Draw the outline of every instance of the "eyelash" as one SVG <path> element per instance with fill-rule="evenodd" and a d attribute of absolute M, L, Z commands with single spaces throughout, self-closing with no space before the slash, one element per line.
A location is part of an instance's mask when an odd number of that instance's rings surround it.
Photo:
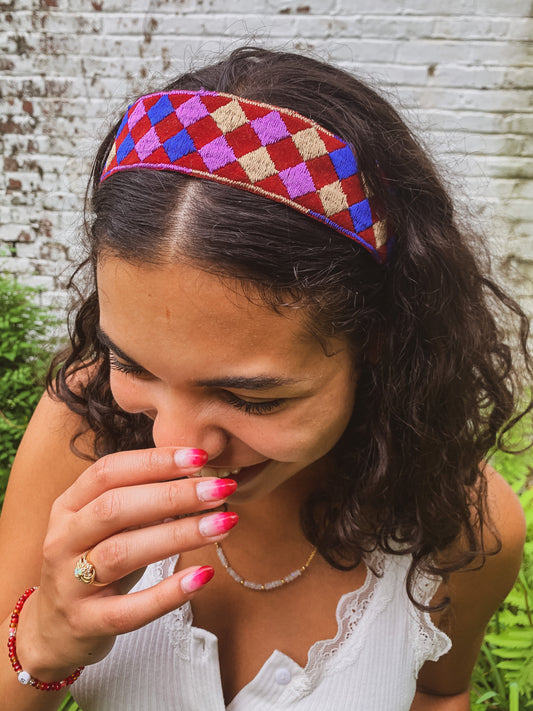
<path fill-rule="evenodd" d="M 247 414 L 252 415 L 266 415 L 278 408 L 282 404 L 283 400 L 279 398 L 270 401 L 254 402 L 245 400 L 228 391 L 224 391 L 224 395 L 227 402 L 237 409 L 243 411 Z M 111 369 L 123 373 L 136 376 L 141 376 L 147 372 L 141 367 L 119 361 L 111 351 L 109 354 L 109 362 Z"/>
<path fill-rule="evenodd" d="M 141 376 L 147 372 L 142 368 L 142 367 L 124 363 L 118 360 L 114 354 L 111 351 L 109 354 L 109 363 L 112 370 L 118 371 L 122 373 L 134 375 Z"/>
<path fill-rule="evenodd" d="M 254 415 L 263 415 L 268 414 L 278 408 L 279 408 L 283 401 L 282 399 L 277 399 L 269 401 L 253 402 L 245 400 L 226 390 L 225 394 L 226 400 L 235 408 L 243 411 L 247 414 Z"/>

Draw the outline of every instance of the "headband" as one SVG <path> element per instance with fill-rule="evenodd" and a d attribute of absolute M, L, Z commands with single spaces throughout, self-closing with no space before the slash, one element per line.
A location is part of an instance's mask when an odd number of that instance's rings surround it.
<path fill-rule="evenodd" d="M 358 242 L 380 262 L 385 262 L 391 241 L 382 205 L 371 192 L 359 169 L 356 155 L 346 142 L 309 119 L 291 110 L 241 98 L 228 94 L 203 90 L 197 91 L 175 91 L 154 93 L 140 98 L 129 107 L 121 123 L 101 177 L 101 182 L 116 172 L 140 168 L 175 171 L 225 184 L 254 193 L 287 205 L 325 224 Z"/>

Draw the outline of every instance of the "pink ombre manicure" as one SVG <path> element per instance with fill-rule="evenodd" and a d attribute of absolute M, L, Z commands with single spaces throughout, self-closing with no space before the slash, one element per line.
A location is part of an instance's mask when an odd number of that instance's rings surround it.
<path fill-rule="evenodd" d="M 199 482 L 196 487 L 197 496 L 200 501 L 205 502 L 211 502 L 225 499 L 233 493 L 237 487 L 237 483 L 231 479 L 213 479 Z"/>
<path fill-rule="evenodd" d="M 194 592 L 202 587 L 211 580 L 214 574 L 214 569 L 210 566 L 203 566 L 188 574 L 181 579 L 181 587 L 184 593 L 189 594 Z"/>
<path fill-rule="evenodd" d="M 198 526 L 200 532 L 203 536 L 212 538 L 221 535 L 225 533 L 235 526 L 238 521 L 238 515 L 233 512 L 221 512 L 205 516 L 200 519 Z"/>
<path fill-rule="evenodd" d="M 186 449 L 181 449 L 176 451 L 174 455 L 174 460 L 177 465 L 181 467 L 198 468 L 206 464 L 208 460 L 208 455 L 203 449 L 188 448 Z"/>

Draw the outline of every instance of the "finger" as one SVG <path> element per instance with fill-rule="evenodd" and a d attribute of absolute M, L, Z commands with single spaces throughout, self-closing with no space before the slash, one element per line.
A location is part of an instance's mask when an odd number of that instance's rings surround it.
<path fill-rule="evenodd" d="M 196 478 L 175 480 L 161 483 L 131 486 L 108 490 L 82 508 L 77 515 L 68 517 L 66 524 L 69 541 L 75 549 L 81 552 L 118 532 L 134 527 L 139 527 L 161 522 L 165 519 L 217 507 L 236 490 L 237 486 L 235 480 L 211 478 L 203 479 Z"/>
<path fill-rule="evenodd" d="M 144 590 L 123 595 L 88 598 L 83 602 L 84 618 L 91 621 L 91 635 L 104 636 L 121 634 L 135 630 L 176 609 L 189 600 L 195 593 L 203 588 L 213 576 L 215 570 L 209 566 L 188 568 L 167 578 L 154 586 Z"/>
<path fill-rule="evenodd" d="M 90 561 L 95 568 L 98 583 L 109 584 L 122 579 L 129 574 L 154 562 L 168 558 L 173 555 L 198 548 L 223 539 L 238 522 L 238 515 L 233 512 L 218 512 L 200 516 L 194 516 L 141 529 L 132 530 L 118 534 L 99 543 L 90 551 Z"/>
<path fill-rule="evenodd" d="M 104 492 L 110 489 L 126 486 L 167 480 L 193 475 L 207 462 L 208 456 L 204 450 L 193 448 L 183 448 L 165 447 L 114 453 L 101 458 L 81 474 L 76 481 L 58 500 L 62 506 L 73 511 L 77 511 Z"/>

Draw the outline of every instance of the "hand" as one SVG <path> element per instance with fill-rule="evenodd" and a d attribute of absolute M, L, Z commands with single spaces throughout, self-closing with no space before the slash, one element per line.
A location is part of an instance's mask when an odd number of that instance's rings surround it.
<path fill-rule="evenodd" d="M 80 665 L 93 663 L 105 657 L 112 647 L 116 635 L 134 630 L 180 606 L 213 575 L 212 568 L 189 568 L 173 575 L 149 589 L 125 595 L 139 577 L 139 572 L 148 564 L 222 539 L 238 520 L 236 514 L 228 513 L 175 517 L 209 510 L 220 505 L 236 486 L 231 480 L 223 479 L 190 477 L 206 463 L 207 455 L 202 450 L 178 449 L 168 447 L 117 453 L 104 457 L 91 466 L 54 502 L 44 545 L 40 588 L 29 598 L 21 615 L 17 644 L 19 657 L 34 676 L 45 680 L 59 678 Z M 102 587 L 85 584 L 76 579 L 73 572 L 77 559 L 88 550 Z"/>

